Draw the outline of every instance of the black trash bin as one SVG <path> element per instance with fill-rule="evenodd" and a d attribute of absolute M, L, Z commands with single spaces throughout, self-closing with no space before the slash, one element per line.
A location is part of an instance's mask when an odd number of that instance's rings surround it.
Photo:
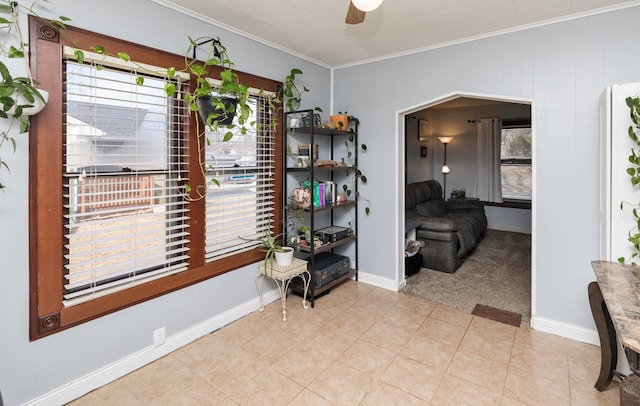
<path fill-rule="evenodd" d="M 419 252 L 409 257 L 405 257 L 405 278 L 418 272 L 422 266 L 423 260 L 423 255 Z"/>

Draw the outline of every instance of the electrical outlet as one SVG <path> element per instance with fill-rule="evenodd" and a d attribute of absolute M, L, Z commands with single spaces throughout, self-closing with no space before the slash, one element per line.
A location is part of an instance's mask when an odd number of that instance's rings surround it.
<path fill-rule="evenodd" d="M 155 347 L 165 344 L 165 336 L 166 332 L 165 331 L 165 327 L 161 327 L 161 328 L 155 330 L 153 334 L 154 346 Z"/>

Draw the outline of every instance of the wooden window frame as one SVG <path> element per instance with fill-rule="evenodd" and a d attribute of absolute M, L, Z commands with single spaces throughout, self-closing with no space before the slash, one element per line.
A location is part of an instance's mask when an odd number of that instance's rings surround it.
<path fill-rule="evenodd" d="M 111 37 L 68 26 L 62 35 L 46 21 L 30 15 L 29 25 L 32 76 L 50 93 L 48 106 L 31 120 L 29 147 L 29 229 L 30 281 L 30 340 L 35 340 L 159 296 L 172 292 L 264 259 L 264 253 L 258 249 L 207 263 L 204 260 L 205 198 L 188 202 L 190 209 L 190 258 L 189 269 L 172 276 L 151 281 L 70 307 L 64 307 L 62 303 L 64 266 L 63 183 L 63 128 L 62 49 L 65 45 L 81 49 L 101 45 L 109 52 L 124 52 L 130 55 L 132 60 L 156 66 L 184 67 L 184 57 Z M 281 232 L 282 226 L 282 181 L 282 142 L 277 142 L 275 150 L 276 163 L 274 193 L 276 197 L 274 205 L 276 232 Z M 189 170 L 191 183 L 204 182 L 201 170 L 197 167 L 198 155 L 196 127 L 197 115 L 191 114 L 189 120 Z M 242 83 L 274 93 L 281 86 L 279 82 L 236 71 Z M 217 77 L 220 68 L 212 67 L 210 76 Z M 282 123 L 282 112 L 278 109 L 277 123 Z M 192 79 L 191 88 L 195 88 L 195 79 Z M 279 128 L 275 128 L 275 134 L 280 134 Z"/>

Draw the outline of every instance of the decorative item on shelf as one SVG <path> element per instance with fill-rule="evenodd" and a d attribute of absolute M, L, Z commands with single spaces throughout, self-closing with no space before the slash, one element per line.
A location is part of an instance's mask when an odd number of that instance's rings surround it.
<path fill-rule="evenodd" d="M 446 177 L 450 170 L 446 162 L 447 154 L 447 146 L 453 139 L 453 137 L 449 136 L 439 136 L 438 139 L 444 146 L 444 160 L 443 165 L 441 171 L 443 174 L 444 179 L 443 184 L 443 197 L 447 196 L 446 195 Z"/>
<path fill-rule="evenodd" d="M 309 157 L 311 156 L 310 152 L 311 146 L 310 144 L 298 144 L 298 156 L 304 156 Z M 318 158 L 318 144 L 315 144 L 313 150 L 313 154 L 312 161 L 316 161 Z"/>
<path fill-rule="evenodd" d="M 310 226 L 306 225 L 301 225 L 303 226 L 298 227 L 298 231 L 307 243 L 311 240 L 311 230 Z"/>
<path fill-rule="evenodd" d="M 335 167 L 337 164 L 337 162 L 333 160 L 316 160 L 313 166 L 315 167 L 328 168 Z"/>
<path fill-rule="evenodd" d="M 300 126 L 300 122 L 299 118 L 289 118 L 288 121 L 288 128 L 292 131 Z"/>
<path fill-rule="evenodd" d="M 309 188 L 305 187 L 306 188 L 295 188 L 293 191 L 293 197 L 295 201 L 299 206 L 303 208 L 307 208 L 311 207 L 311 194 Z"/>
<path fill-rule="evenodd" d="M 326 181 L 324 182 L 325 186 L 325 200 L 326 204 L 335 204 L 336 200 L 336 186 L 335 182 L 331 181 Z"/>
<path fill-rule="evenodd" d="M 330 226 L 317 230 L 317 234 L 325 244 L 328 243 L 333 243 L 340 240 L 352 236 L 352 230 L 350 227 L 334 226 Z"/>
<path fill-rule="evenodd" d="M 301 118 L 303 127 L 320 127 L 322 122 L 322 120 L 320 114 L 314 112 L 313 117 L 313 122 L 311 118 L 308 114 L 303 114 Z"/>
<path fill-rule="evenodd" d="M 349 123 L 348 120 L 348 116 L 345 114 L 338 114 L 336 115 L 331 115 L 330 118 L 330 122 L 333 127 L 334 128 L 342 131 L 346 131 L 348 128 Z"/>
<path fill-rule="evenodd" d="M 310 160 L 309 156 L 297 156 L 296 159 L 296 167 L 302 168 L 306 168 L 310 166 Z"/>
<path fill-rule="evenodd" d="M 346 111 L 344 112 L 338 112 L 339 117 L 340 116 L 346 116 L 347 120 L 347 126 L 346 130 L 349 130 L 350 132 L 354 132 L 357 125 L 359 125 L 359 120 L 356 116 L 352 115 L 351 115 Z"/>
<path fill-rule="evenodd" d="M 306 225 L 298 227 L 298 231 L 300 234 L 300 246 L 302 247 L 311 248 L 311 242 L 313 241 L 314 248 L 320 247 L 323 243 L 320 237 L 315 235 L 315 233 L 312 237 L 312 232 L 310 226 Z"/>

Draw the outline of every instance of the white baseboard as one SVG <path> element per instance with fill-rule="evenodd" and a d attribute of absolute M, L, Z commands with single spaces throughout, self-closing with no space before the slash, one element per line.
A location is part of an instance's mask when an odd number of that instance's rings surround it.
<path fill-rule="evenodd" d="M 531 326 L 533 329 L 557 335 L 563 337 L 586 343 L 600 346 L 600 340 L 597 331 L 553 320 L 535 316 L 531 320 Z"/>
<path fill-rule="evenodd" d="M 384 278 L 364 272 L 358 271 L 358 281 L 378 287 L 389 290 L 398 292 L 403 285 L 407 282 L 404 280 L 399 283 L 395 280 Z"/>
<path fill-rule="evenodd" d="M 137 369 L 154 361 L 230 323 L 237 320 L 258 309 L 261 301 L 257 297 L 224 312 L 219 314 L 212 318 L 170 337 L 167 337 L 165 344 L 156 347 L 150 346 L 116 362 L 106 366 L 57 389 L 30 401 L 24 405 L 39 405 L 65 404 L 130 373 Z M 267 304 L 280 299 L 279 293 L 276 289 L 263 293 L 263 303 Z"/>

